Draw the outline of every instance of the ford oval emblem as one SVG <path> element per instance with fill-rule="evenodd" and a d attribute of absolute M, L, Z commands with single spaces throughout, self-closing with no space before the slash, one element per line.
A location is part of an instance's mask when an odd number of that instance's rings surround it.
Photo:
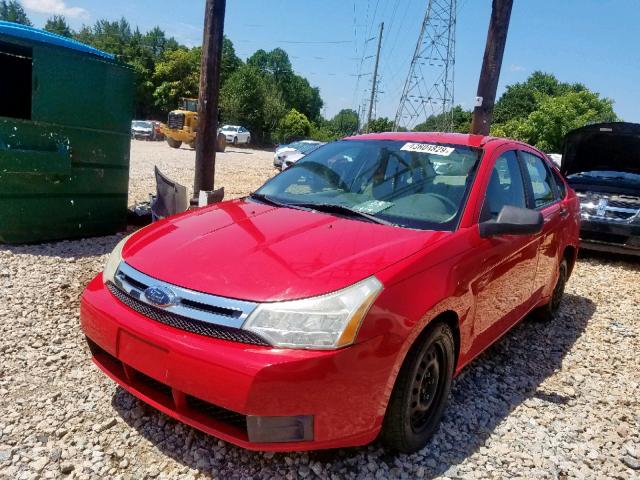
<path fill-rule="evenodd" d="M 167 307 L 172 305 L 175 301 L 175 295 L 170 289 L 160 286 L 152 286 L 144 289 L 144 297 L 153 305 L 159 307 Z"/>

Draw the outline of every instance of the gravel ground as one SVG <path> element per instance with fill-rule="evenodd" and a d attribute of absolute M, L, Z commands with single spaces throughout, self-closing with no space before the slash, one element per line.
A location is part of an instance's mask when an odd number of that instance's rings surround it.
<path fill-rule="evenodd" d="M 31 246 L 0 247 L 0 478 L 265 478 L 283 479 L 402 478 L 603 478 L 640 479 L 640 299 L 640 261 L 603 256 L 587 256 L 579 259 L 557 318 L 546 324 L 527 319 L 466 369 L 456 381 L 441 429 L 427 447 L 417 454 L 392 456 L 376 445 L 354 449 L 298 454 L 264 454 L 245 451 L 189 428 L 139 402 L 100 373 L 90 360 L 78 322 L 78 298 L 84 286 L 100 269 L 119 236 Z M 190 186 L 194 153 L 188 150 L 169 150 L 165 144 L 133 143 L 130 199 L 144 200 L 152 187 L 151 168 L 156 161 L 167 175 Z M 268 152 L 238 149 L 219 156 L 218 184 L 226 186 L 228 198 L 245 194 L 273 173 Z"/>

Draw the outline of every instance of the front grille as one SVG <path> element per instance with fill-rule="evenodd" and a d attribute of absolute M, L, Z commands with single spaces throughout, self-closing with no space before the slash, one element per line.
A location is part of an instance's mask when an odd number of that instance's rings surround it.
<path fill-rule="evenodd" d="M 270 345 L 263 338 L 251 332 L 241 329 L 212 324 L 168 312 L 140 301 L 128 295 L 112 284 L 108 282 L 107 286 L 111 293 L 119 300 L 130 308 L 149 318 L 169 326 L 196 334 L 235 342 L 266 346 Z"/>
<path fill-rule="evenodd" d="M 169 128 L 174 129 L 181 129 L 184 127 L 185 115 L 181 113 L 170 112 L 168 116 L 168 120 L 167 124 Z"/>
<path fill-rule="evenodd" d="M 587 193 L 577 192 L 581 202 L 581 209 L 583 213 L 588 215 L 589 218 L 604 220 L 609 220 L 613 222 L 629 222 L 640 214 L 640 198 L 626 195 L 613 195 L 598 193 Z M 600 206 L 603 201 L 604 205 Z"/>

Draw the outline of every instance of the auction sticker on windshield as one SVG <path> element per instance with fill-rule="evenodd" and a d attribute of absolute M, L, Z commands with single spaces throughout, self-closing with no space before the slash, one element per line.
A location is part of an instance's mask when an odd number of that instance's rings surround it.
<path fill-rule="evenodd" d="M 353 210 L 364 213 L 371 214 L 375 214 L 387 209 L 394 205 L 393 203 L 379 200 L 372 200 L 357 205 L 353 207 Z"/>
<path fill-rule="evenodd" d="M 443 156 L 449 156 L 455 149 L 455 148 L 432 144 L 414 143 L 409 142 L 404 145 L 400 150 L 404 151 L 433 154 Z"/>

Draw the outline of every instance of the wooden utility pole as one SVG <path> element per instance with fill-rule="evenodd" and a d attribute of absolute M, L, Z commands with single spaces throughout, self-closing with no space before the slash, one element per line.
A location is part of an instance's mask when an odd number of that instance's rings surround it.
<path fill-rule="evenodd" d="M 513 0 L 493 0 L 491 17 L 487 37 L 485 51 L 478 86 L 476 104 L 473 114 L 471 129 L 472 134 L 489 135 L 497 89 L 512 8 Z"/>
<path fill-rule="evenodd" d="M 198 113 L 198 128 L 196 142 L 196 156 L 194 186 L 194 198 L 197 198 L 201 190 L 210 191 L 214 186 L 215 161 L 217 140 L 217 124 L 220 74 L 223 39 L 223 34 L 226 0 L 206 0 L 199 92 Z"/>
<path fill-rule="evenodd" d="M 369 131 L 369 127 L 372 117 L 373 106 L 375 101 L 376 90 L 378 69 L 381 46 L 384 25 L 384 21 L 380 25 L 380 30 L 379 34 L 378 39 L 377 51 L 372 84 L 371 91 L 371 95 L 368 112 L 367 121 L 367 132 Z"/>

